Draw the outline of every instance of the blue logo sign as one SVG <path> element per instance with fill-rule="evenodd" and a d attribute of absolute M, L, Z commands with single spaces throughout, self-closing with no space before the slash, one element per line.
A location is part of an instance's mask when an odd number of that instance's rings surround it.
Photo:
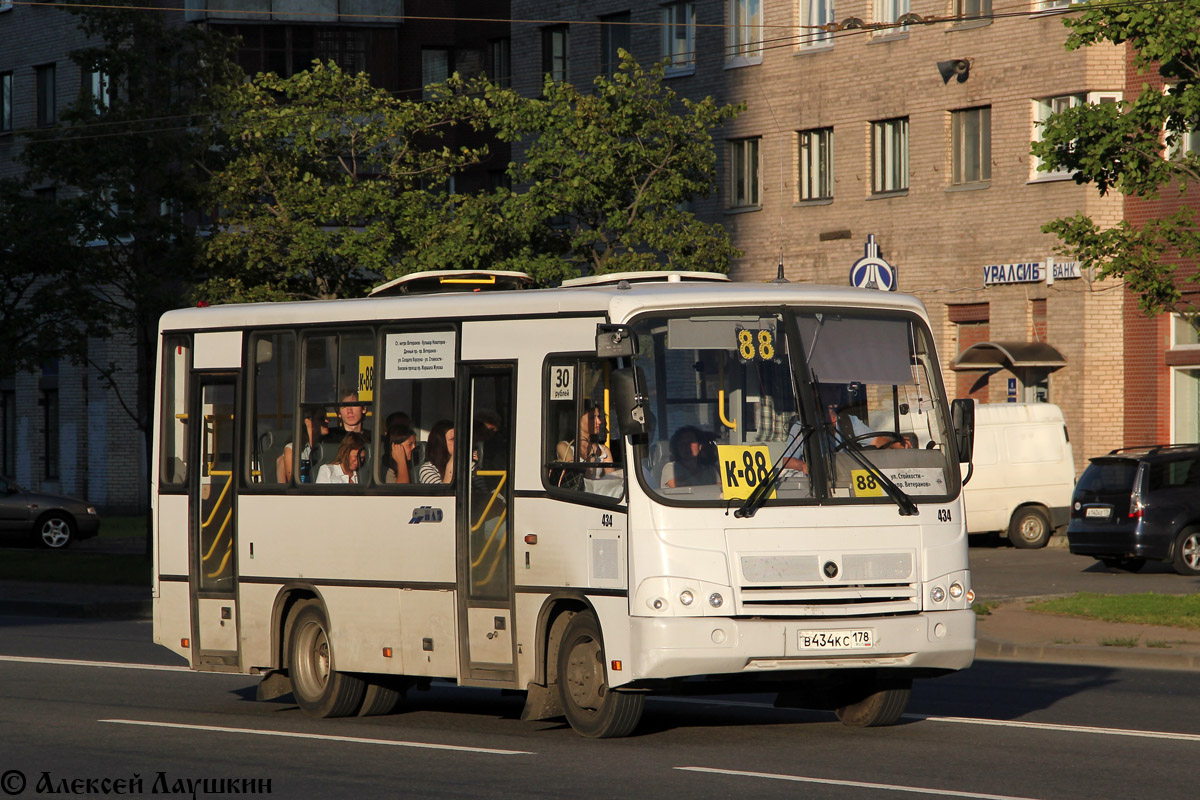
<path fill-rule="evenodd" d="M 441 522 L 443 519 L 443 513 L 442 509 L 429 506 L 414 507 L 412 519 L 411 517 L 409 524 L 419 524 L 423 522 Z"/>
<path fill-rule="evenodd" d="M 895 291 L 897 287 L 896 269 L 879 256 L 879 248 L 872 233 L 868 235 L 864 250 L 864 257 L 855 262 L 850 271 L 850 284 L 855 287 L 891 291 Z"/>

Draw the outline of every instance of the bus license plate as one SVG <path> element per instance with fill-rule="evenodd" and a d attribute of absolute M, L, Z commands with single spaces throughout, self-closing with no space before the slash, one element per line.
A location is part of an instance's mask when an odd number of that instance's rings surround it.
<path fill-rule="evenodd" d="M 839 650 L 872 648 L 875 643 L 874 632 L 870 629 L 856 629 L 852 630 L 838 630 L 810 631 L 802 630 L 798 632 L 798 646 L 800 650 L 809 650 L 832 651 Z"/>
<path fill-rule="evenodd" d="M 1111 509 L 1103 507 L 1091 507 L 1086 509 L 1085 514 L 1086 518 L 1102 518 L 1106 519 L 1110 517 L 1111 513 Z"/>

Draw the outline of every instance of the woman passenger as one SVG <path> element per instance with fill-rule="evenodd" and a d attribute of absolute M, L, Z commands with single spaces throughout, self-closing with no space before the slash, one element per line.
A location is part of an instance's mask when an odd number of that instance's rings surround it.
<path fill-rule="evenodd" d="M 340 443 L 334 462 L 322 465 L 319 469 L 316 482 L 321 483 L 344 484 L 355 484 L 360 482 L 358 472 L 365 455 L 366 441 L 362 435 L 354 432 L 347 432 Z"/>
<path fill-rule="evenodd" d="M 401 423 L 395 423 L 387 429 L 391 466 L 386 472 L 385 483 L 412 483 L 412 456 L 416 443 L 416 436 L 408 425 Z"/>
<path fill-rule="evenodd" d="M 421 465 L 418 472 L 419 482 L 429 484 L 448 484 L 453 482 L 455 432 L 451 420 L 440 420 L 433 426 L 427 439 L 426 452 L 426 460 Z"/>

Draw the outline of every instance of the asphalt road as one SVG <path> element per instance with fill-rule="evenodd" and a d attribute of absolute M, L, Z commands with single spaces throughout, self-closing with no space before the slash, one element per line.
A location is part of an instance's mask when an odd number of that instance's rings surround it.
<path fill-rule="evenodd" d="M 1016 598 L 1091 592 L 1115 594 L 1125 594 L 1151 592 L 1162 594 L 1183 594 L 1200 592 L 1200 577 L 1177 575 L 1167 563 L 1149 562 L 1137 573 L 1108 568 L 1093 558 L 1069 554 L 1068 549 L 1051 547 L 1034 550 L 1016 549 L 1004 542 L 988 544 L 982 537 L 972 537 L 970 560 L 973 587 L 978 599 L 994 601 Z"/>
<path fill-rule="evenodd" d="M 33 798 L 39 783 L 52 788 L 102 786 L 101 781 L 139 780 L 143 795 L 190 793 L 191 781 L 235 780 L 276 797 L 514 797 L 727 798 L 731 795 L 846 799 L 925 796 L 1013 798 L 1195 797 L 1194 765 L 1200 744 L 1199 686 L 1179 673 L 985 662 L 955 676 L 918 683 L 906 718 L 892 728 L 861 730 L 844 727 L 827 713 L 772 709 L 763 695 L 709 699 L 652 699 L 636 735 L 612 742 L 583 740 L 560 722 L 521 722 L 521 699 L 495 691 L 439 686 L 414 696 L 401 714 L 373 718 L 311 721 L 286 700 L 256 703 L 252 677 L 183 671 L 174 656 L 150 643 L 150 625 L 143 622 L 82 622 L 0 617 L 0 790 Z"/>

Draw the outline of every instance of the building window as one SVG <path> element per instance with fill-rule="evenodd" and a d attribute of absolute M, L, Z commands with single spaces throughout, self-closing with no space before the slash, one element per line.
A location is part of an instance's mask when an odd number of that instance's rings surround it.
<path fill-rule="evenodd" d="M 760 63 L 762 56 L 762 0 L 727 0 L 727 43 L 726 61 L 736 63 Z"/>
<path fill-rule="evenodd" d="M 13 0 L 0 0 L 0 12 L 12 10 L 13 6 Z"/>
<path fill-rule="evenodd" d="M 38 127 L 48 127 L 56 124 L 56 64 L 49 64 L 36 67 L 36 89 L 37 93 L 36 114 L 36 122 Z"/>
<path fill-rule="evenodd" d="M 677 72 L 694 69 L 695 61 L 695 8 L 692 2 L 670 3 L 661 9 L 662 55 L 666 62 L 666 73 Z"/>
<path fill-rule="evenodd" d="M 872 192 L 877 194 L 904 191 L 908 189 L 908 118 L 898 118 L 872 123 Z"/>
<path fill-rule="evenodd" d="M 83 87 L 87 97 L 92 100 L 94 109 L 101 112 L 106 111 L 111 108 L 113 96 L 113 89 L 111 79 L 107 74 L 99 70 L 94 70 L 86 75 Z"/>
<path fill-rule="evenodd" d="M 729 142 L 730 176 L 729 206 L 733 208 L 757 207 L 760 203 L 759 190 L 759 138 L 735 140 Z"/>
<path fill-rule="evenodd" d="M 800 0 L 800 24 L 802 29 L 799 38 L 798 47 L 803 48 L 833 46 L 833 32 L 818 30 L 819 26 L 830 25 L 834 23 L 834 0 Z"/>
<path fill-rule="evenodd" d="M 12 132 L 12 94 L 13 84 L 11 72 L 0 73 L 0 133 Z"/>
<path fill-rule="evenodd" d="M 957 185 L 990 181 L 990 106 L 952 112 L 952 184 Z"/>
<path fill-rule="evenodd" d="M 15 477 L 16 471 L 16 412 L 15 391 L 7 388 L 0 392 L 0 470 L 6 476 Z"/>
<path fill-rule="evenodd" d="M 542 70 L 544 75 L 549 75 L 551 80 L 558 82 L 565 82 L 569 80 L 569 30 L 565 25 L 542 29 Z"/>
<path fill-rule="evenodd" d="M 601 73 L 607 75 L 615 74 L 618 70 L 620 63 L 619 50 L 630 51 L 630 29 L 631 15 L 629 11 L 600 17 L 601 25 Z"/>
<path fill-rule="evenodd" d="M 1088 98 L 1083 94 L 1070 94 L 1035 101 L 1035 128 L 1032 135 L 1036 141 L 1041 139 L 1044 126 L 1052 114 L 1056 114 L 1085 103 Z M 1060 176 L 1069 176 L 1073 173 L 1062 167 L 1053 170 L 1042 171 L 1041 166 L 1044 162 L 1040 158 L 1034 157 L 1033 162 L 1033 177 Z"/>
<path fill-rule="evenodd" d="M 1200 153 L 1200 130 L 1194 130 L 1183 131 L 1175 139 L 1171 141 L 1167 148 L 1168 159 L 1175 161 L 1182 160 L 1188 153 Z"/>
<path fill-rule="evenodd" d="M 1037 5 L 1037 10 L 1043 11 L 1047 10 L 1066 9 L 1072 4 L 1072 0 L 1040 0 Z"/>
<path fill-rule="evenodd" d="M 830 199 L 833 195 L 833 174 L 832 127 L 799 132 L 799 172 L 798 179 L 800 200 Z"/>
<path fill-rule="evenodd" d="M 992 4 L 991 0 L 957 0 L 956 7 L 956 12 L 958 16 L 964 19 L 975 19 L 983 17 L 990 17 L 992 13 Z"/>
<path fill-rule="evenodd" d="M 451 62 L 451 50 L 444 48 L 423 48 L 421 52 L 423 99 L 427 100 L 431 99 L 430 86 L 434 84 L 440 84 L 448 79 L 452 71 Z"/>
<path fill-rule="evenodd" d="M 910 0 L 874 0 L 874 13 L 876 22 L 885 24 L 894 23 L 910 11 Z M 908 31 L 908 25 L 892 28 L 886 28 L 881 33 L 885 35 L 901 31 Z"/>
<path fill-rule="evenodd" d="M 990 337 L 990 309 L 988 303 L 971 303 L 947 305 L 948 320 L 956 326 L 957 350 L 960 354 L 971 346 L 988 341 Z M 956 398 L 970 398 L 982 402 L 989 402 L 989 382 L 992 372 L 988 370 L 963 370 L 956 372 Z"/>
<path fill-rule="evenodd" d="M 489 41 L 488 48 L 488 77 L 496 86 L 507 87 L 511 85 L 511 44 L 508 38 Z"/>
<path fill-rule="evenodd" d="M 57 386 L 57 361 L 43 370 L 43 384 L 51 384 L 41 389 L 41 404 L 43 408 L 43 428 L 44 478 L 49 479 L 57 479 L 60 474 L 59 439 L 60 420 L 59 415 L 59 394 Z M 48 370 L 53 370 L 53 378 L 45 377 L 51 374 Z"/>

